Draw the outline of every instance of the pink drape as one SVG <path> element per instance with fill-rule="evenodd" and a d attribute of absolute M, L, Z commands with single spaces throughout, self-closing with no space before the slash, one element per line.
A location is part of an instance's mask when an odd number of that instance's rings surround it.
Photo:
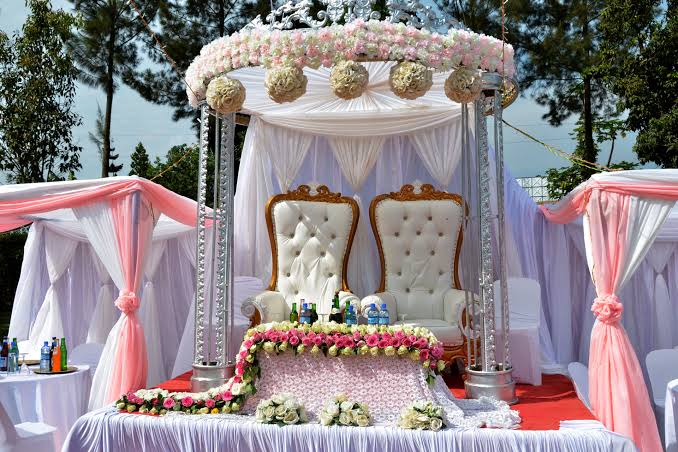
<path fill-rule="evenodd" d="M 633 195 L 650 196 L 654 193 L 658 199 L 678 199 L 678 186 L 637 184 L 620 186 L 591 182 L 583 189 L 577 190 L 552 210 L 542 206 L 542 212 L 552 222 L 567 223 L 583 213 L 588 214 L 588 219 L 592 259 L 592 277 L 598 295 L 591 308 L 597 318 L 592 331 L 589 358 L 589 396 L 593 411 L 603 424 L 611 430 L 631 438 L 642 452 L 658 452 L 662 450 L 655 419 L 639 362 L 625 330 L 620 322 L 624 307 L 617 296 L 627 259 L 626 241 L 631 211 L 630 206 Z"/>
<path fill-rule="evenodd" d="M 108 183 L 100 186 L 73 190 L 65 190 L 61 193 L 48 193 L 42 196 L 3 200 L 0 196 L 0 233 L 29 223 L 21 217 L 67 208 L 72 208 L 101 201 L 107 199 L 112 200 L 125 197 L 135 192 L 139 192 L 152 203 L 154 207 L 169 217 L 183 224 L 194 226 L 196 222 L 196 207 L 194 202 L 143 178 Z"/>
<path fill-rule="evenodd" d="M 152 238 L 155 215 L 151 206 L 138 193 L 117 199 L 110 202 L 122 272 L 125 285 L 115 303 L 123 314 L 117 348 L 115 352 L 113 370 L 107 391 L 107 403 L 116 400 L 121 394 L 145 387 L 147 375 L 147 354 L 143 328 L 137 316 L 140 301 L 136 294 L 141 282 L 144 260 Z"/>

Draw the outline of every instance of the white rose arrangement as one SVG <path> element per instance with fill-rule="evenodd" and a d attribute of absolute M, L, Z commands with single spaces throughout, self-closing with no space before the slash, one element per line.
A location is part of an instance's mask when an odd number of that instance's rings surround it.
<path fill-rule="evenodd" d="M 320 423 L 325 426 L 329 426 L 334 424 L 346 426 L 350 426 L 367 427 L 371 422 L 369 411 L 367 405 L 352 401 L 349 401 L 345 394 L 339 394 L 327 401 L 320 414 Z"/>
<path fill-rule="evenodd" d="M 438 431 L 445 426 L 443 408 L 430 401 L 415 401 L 401 411 L 400 416 L 397 422 L 398 426 L 405 429 L 413 429 Z"/>
<path fill-rule="evenodd" d="M 257 422 L 269 424 L 276 424 L 280 426 L 289 425 L 308 422 L 308 416 L 306 411 L 302 404 L 291 394 L 286 393 L 276 394 L 269 399 L 260 401 L 256 409 L 255 418 Z"/>
<path fill-rule="evenodd" d="M 246 89 L 240 81 L 225 76 L 221 76 L 212 80 L 209 84 L 206 93 L 207 104 L 216 111 L 224 114 L 236 112 L 241 110 L 246 97 Z"/>
<path fill-rule="evenodd" d="M 353 99 L 361 96 L 367 87 L 369 80 L 369 74 L 366 68 L 358 62 L 350 61 L 342 61 L 333 68 L 330 75 L 330 85 L 333 91 L 336 96 L 345 100 Z"/>
<path fill-rule="evenodd" d="M 302 96 L 306 91 L 308 79 L 300 68 L 291 66 L 285 66 L 271 69 L 267 71 L 264 82 L 268 94 L 271 99 L 277 103 L 291 102 Z"/>
<path fill-rule="evenodd" d="M 389 81 L 392 92 L 401 98 L 413 100 L 424 95 L 431 87 L 433 83 L 432 76 L 432 71 L 421 63 L 406 61 L 396 65 L 391 68 Z"/>
<path fill-rule="evenodd" d="M 481 76 L 478 70 L 465 67 L 458 68 L 447 77 L 444 86 L 444 90 L 447 97 L 452 100 L 458 103 L 467 103 L 475 101 L 478 97 L 482 88 L 482 81 Z"/>

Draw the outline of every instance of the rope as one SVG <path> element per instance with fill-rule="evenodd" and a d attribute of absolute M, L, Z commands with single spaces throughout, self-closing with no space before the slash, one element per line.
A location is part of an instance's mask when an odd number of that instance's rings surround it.
<path fill-rule="evenodd" d="M 190 154 L 196 150 L 196 146 L 191 146 L 180 158 L 175 161 L 161 172 L 156 175 L 150 179 L 150 181 L 154 181 L 159 178 L 163 176 L 166 173 L 175 167 L 182 161 Z"/>
<path fill-rule="evenodd" d="M 517 132 L 537 143 L 541 145 L 555 155 L 565 159 L 575 164 L 597 171 L 616 171 L 606 166 L 585 160 L 572 154 L 568 153 L 546 143 L 507 122 L 506 120 L 502 120 L 503 123 Z"/>
<path fill-rule="evenodd" d="M 184 83 L 197 99 L 197 95 L 195 92 L 185 79 L 184 73 L 180 70 L 178 66 L 174 60 L 168 53 L 166 49 L 150 26 L 137 5 L 134 0 L 129 0 L 129 3 L 135 11 L 146 29 L 150 34 L 153 38 L 156 44 L 172 67 L 179 76 Z"/>

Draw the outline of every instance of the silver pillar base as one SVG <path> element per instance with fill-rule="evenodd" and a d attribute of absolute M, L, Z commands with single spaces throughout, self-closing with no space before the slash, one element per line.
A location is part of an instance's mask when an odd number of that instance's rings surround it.
<path fill-rule="evenodd" d="M 476 371 L 466 368 L 467 378 L 465 382 L 466 398 L 477 399 L 484 396 L 502 400 L 510 404 L 514 404 L 518 402 L 515 391 L 515 383 L 512 378 L 512 369 L 502 371 L 490 372 Z"/>
<path fill-rule="evenodd" d="M 203 365 L 193 364 L 193 374 L 191 378 L 191 392 L 204 392 L 211 388 L 221 386 L 234 375 L 234 364 L 229 364 L 221 366 L 211 365 Z"/>

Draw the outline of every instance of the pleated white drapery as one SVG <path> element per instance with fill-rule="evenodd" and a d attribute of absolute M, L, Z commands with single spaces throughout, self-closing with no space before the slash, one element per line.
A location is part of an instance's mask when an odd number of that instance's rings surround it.
<path fill-rule="evenodd" d="M 88 332 L 87 339 L 87 343 L 97 343 L 104 344 L 109 333 L 121 313 L 115 308 L 114 303 L 116 297 L 115 286 L 106 268 L 92 248 L 91 252 L 95 270 L 98 277 L 100 286 L 98 291 L 95 309 Z"/>
<path fill-rule="evenodd" d="M 429 172 L 441 186 L 448 186 L 461 158 L 461 140 L 462 130 L 457 123 L 453 123 L 435 129 L 417 133 L 410 135 L 412 141 L 422 161 Z"/>
<path fill-rule="evenodd" d="M 336 159 L 346 179 L 355 193 L 353 197 L 357 203 L 361 214 L 353 245 L 355 250 L 368 250 L 370 237 L 369 218 L 358 193 L 366 179 L 372 170 L 382 150 L 385 138 L 380 136 L 366 138 L 346 137 L 330 137 L 329 142 Z M 358 293 L 367 293 L 367 288 L 371 287 L 378 277 L 378 269 L 365 257 L 365 253 L 355 253 L 350 256 L 350 261 L 355 261 L 357 265 L 351 265 L 348 276 Z"/>
<path fill-rule="evenodd" d="M 260 141 L 261 149 L 266 151 L 278 180 L 279 186 L 282 192 L 286 192 L 290 187 L 296 176 L 302 164 L 313 138 L 313 136 L 285 128 L 272 126 L 261 128 L 257 137 Z"/>
<path fill-rule="evenodd" d="M 664 272 L 669 262 L 670 258 L 676 249 L 676 244 L 669 242 L 660 242 L 654 244 L 647 253 L 646 259 L 655 275 L 654 281 L 652 283 L 655 320 L 655 337 L 657 345 L 661 348 L 672 348 L 674 341 L 674 331 L 673 314 L 674 310 L 671 304 L 668 285 L 664 276 Z"/>
<path fill-rule="evenodd" d="M 29 339 L 32 348 L 39 348 L 45 340 L 50 341 L 52 337 L 64 338 L 64 330 L 61 312 L 61 302 L 59 298 L 59 291 L 57 284 L 64 274 L 75 252 L 78 242 L 55 235 L 49 231 L 45 231 L 45 255 L 47 272 L 50 284 L 30 333 Z"/>
<path fill-rule="evenodd" d="M 148 363 L 147 386 L 152 387 L 167 380 L 170 376 L 165 371 L 165 367 L 162 361 L 163 354 L 161 341 L 156 340 L 154 336 L 162 332 L 160 319 L 158 301 L 154 282 L 162 258 L 167 248 L 167 240 L 159 240 L 153 242 L 144 270 L 144 274 L 146 281 L 143 287 L 143 302 L 139 309 L 139 317 L 147 334 L 145 334 Z"/>

